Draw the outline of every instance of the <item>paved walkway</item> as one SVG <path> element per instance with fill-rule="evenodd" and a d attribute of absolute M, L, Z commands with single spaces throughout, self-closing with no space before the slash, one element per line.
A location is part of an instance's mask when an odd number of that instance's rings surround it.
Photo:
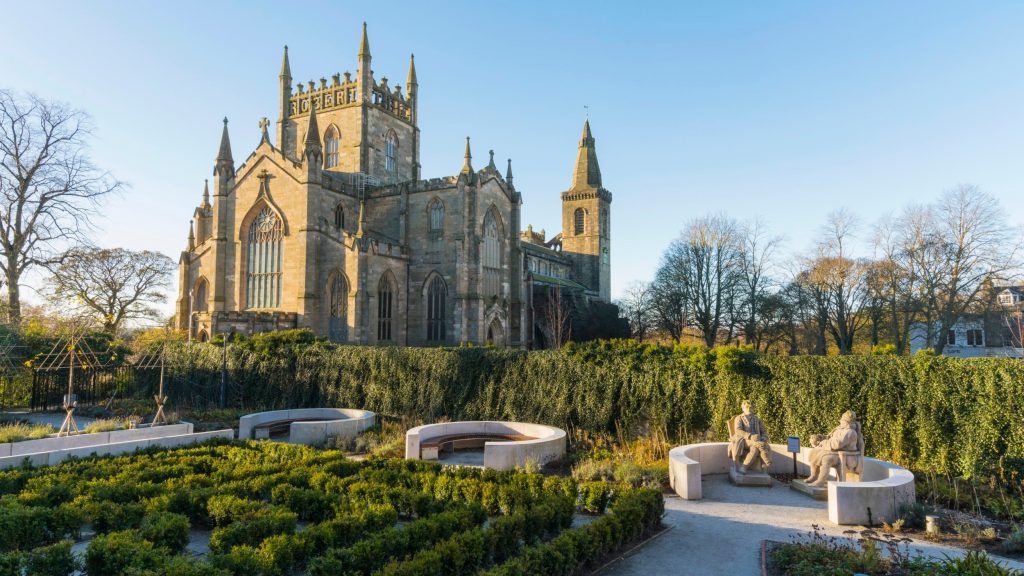
<path fill-rule="evenodd" d="M 26 411 L 10 411 L 8 412 L 0 412 L 0 420 L 7 418 L 14 419 L 25 420 L 35 424 L 48 424 L 59 430 L 67 414 L 62 411 L 58 413 L 38 413 Z M 75 415 L 75 421 L 81 431 L 96 419 L 93 418 Z"/>
<path fill-rule="evenodd" d="M 720 575 L 756 575 L 760 573 L 760 542 L 765 539 L 787 541 L 810 532 L 815 524 L 821 527 L 824 534 L 843 537 L 843 531 L 858 527 L 833 525 L 828 521 L 826 503 L 814 500 L 777 482 L 770 488 L 742 488 L 731 485 L 725 475 L 704 476 L 703 485 L 704 500 L 688 501 L 674 496 L 666 498 L 666 515 L 664 522 L 670 529 L 644 546 L 634 551 L 602 572 L 602 576 L 649 576 L 653 574 L 667 574 L 691 576 Z M 963 554 L 962 550 L 916 540 L 909 545 L 912 552 L 938 557 Z M 1024 563 L 1005 560 L 1005 565 L 1024 570 Z"/>

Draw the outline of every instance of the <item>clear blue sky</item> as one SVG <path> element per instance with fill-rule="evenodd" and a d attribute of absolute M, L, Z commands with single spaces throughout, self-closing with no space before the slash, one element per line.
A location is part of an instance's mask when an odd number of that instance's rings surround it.
<path fill-rule="evenodd" d="M 416 54 L 420 93 L 423 177 L 456 174 L 462 163 L 463 138 L 470 134 L 478 167 L 492 148 L 500 161 L 512 156 L 517 187 L 524 193 L 523 223 L 556 232 L 560 227 L 559 194 L 569 183 L 585 108 L 589 104 L 605 186 L 613 192 L 612 217 L 613 297 L 634 280 L 651 278 L 662 251 L 689 218 L 719 211 L 741 219 L 763 216 L 774 232 L 787 236 L 786 253 L 806 248 L 829 211 L 845 206 L 870 222 L 909 203 L 927 201 L 958 182 L 976 183 L 1000 199 L 1012 224 L 1024 223 L 1024 2 L 954 2 L 926 1 L 822 2 L 511 2 L 507 3 L 375 2 L 4 2 L 0 53 L 0 86 L 67 101 L 91 113 L 98 128 L 94 160 L 132 186 L 124 195 L 109 202 L 95 238 L 100 245 L 159 250 L 176 259 L 185 245 L 188 221 L 211 172 L 223 116 L 229 116 L 234 158 L 240 163 L 258 143 L 260 117 L 275 118 L 281 49 L 289 44 L 295 82 L 355 69 L 360 23 L 368 21 L 375 76 L 404 81 L 410 52 Z"/>

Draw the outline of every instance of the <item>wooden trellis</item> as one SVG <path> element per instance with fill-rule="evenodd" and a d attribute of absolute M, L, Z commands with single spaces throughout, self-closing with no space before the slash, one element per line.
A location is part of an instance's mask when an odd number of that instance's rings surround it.
<path fill-rule="evenodd" d="M 73 416 L 77 401 L 74 391 L 74 374 L 76 367 L 83 370 L 94 369 L 103 367 L 104 363 L 101 358 L 92 348 L 85 337 L 83 328 L 72 331 L 69 335 L 60 337 L 50 350 L 34 360 L 33 366 L 36 371 L 68 370 L 68 390 L 63 399 L 63 407 L 66 412 L 66 416 L 58 433 L 58 437 L 80 432 Z"/>
<path fill-rule="evenodd" d="M 132 362 L 135 368 L 148 369 L 159 367 L 159 381 L 158 392 L 154 397 L 157 407 L 156 413 L 150 426 L 156 426 L 167 423 L 164 411 L 164 406 L 168 398 L 164 393 L 164 384 L 165 368 L 167 364 L 167 338 L 165 337 L 158 351 L 146 353 L 143 353 Z"/>

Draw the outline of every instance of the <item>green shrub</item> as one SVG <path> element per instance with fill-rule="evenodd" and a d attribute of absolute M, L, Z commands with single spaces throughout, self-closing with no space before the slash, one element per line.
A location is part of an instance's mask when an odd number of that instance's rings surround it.
<path fill-rule="evenodd" d="M 21 576 L 22 557 L 22 553 L 15 551 L 10 552 L 0 552 L 0 576 Z"/>
<path fill-rule="evenodd" d="M 1002 544 L 1004 550 L 1010 553 L 1019 553 L 1024 552 L 1024 526 L 1018 524 L 1010 534 L 1008 534 Z"/>
<path fill-rule="evenodd" d="M 237 520 L 232 523 L 214 528 L 210 540 L 210 549 L 217 552 L 225 552 L 236 546 L 244 544 L 252 546 L 258 546 L 262 540 L 270 536 L 295 532 L 297 518 L 294 513 L 284 509 L 271 507 L 259 512 L 251 514 Z"/>
<path fill-rule="evenodd" d="M 3 536 L 0 540 L 0 551 L 27 550 L 49 543 L 51 540 L 49 532 L 46 527 L 47 515 L 47 509 L 40 506 L 25 506 L 12 496 L 2 496 L 0 500 L 0 532 Z"/>
<path fill-rule="evenodd" d="M 926 517 L 928 513 L 928 509 L 923 503 L 916 502 L 901 505 L 898 512 L 898 519 L 903 521 L 903 527 L 913 529 L 925 529 Z"/>
<path fill-rule="evenodd" d="M 48 546 L 37 548 L 28 553 L 25 558 L 25 566 L 28 574 L 32 576 L 68 576 L 80 568 L 79 561 L 72 552 L 73 541 L 65 540 Z"/>
<path fill-rule="evenodd" d="M 88 576 L 109 576 L 155 569 L 165 561 L 165 555 L 154 547 L 152 543 L 142 539 L 135 531 L 124 531 L 98 535 L 87 546 L 85 556 L 85 569 Z"/>
<path fill-rule="evenodd" d="M 169 512 L 157 512 L 147 515 L 143 520 L 141 526 L 141 533 L 142 537 L 157 546 L 167 548 L 173 553 L 180 552 L 189 542 L 190 523 L 188 517 L 183 515 Z"/>
<path fill-rule="evenodd" d="M 108 501 L 101 501 L 97 502 L 90 502 L 87 507 L 87 513 L 96 532 L 102 533 L 127 530 L 133 528 L 138 528 L 145 514 L 145 506 L 140 503 L 119 504 Z"/>

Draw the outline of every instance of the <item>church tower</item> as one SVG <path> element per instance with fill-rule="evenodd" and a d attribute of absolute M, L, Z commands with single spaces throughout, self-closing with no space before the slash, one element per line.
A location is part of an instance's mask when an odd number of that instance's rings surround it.
<path fill-rule="evenodd" d="M 572 261 L 574 279 L 603 301 L 610 302 L 610 205 L 613 195 L 602 186 L 601 175 L 596 153 L 595 141 L 587 119 L 579 143 L 577 160 L 570 189 L 561 193 L 562 207 L 562 253 Z"/>

